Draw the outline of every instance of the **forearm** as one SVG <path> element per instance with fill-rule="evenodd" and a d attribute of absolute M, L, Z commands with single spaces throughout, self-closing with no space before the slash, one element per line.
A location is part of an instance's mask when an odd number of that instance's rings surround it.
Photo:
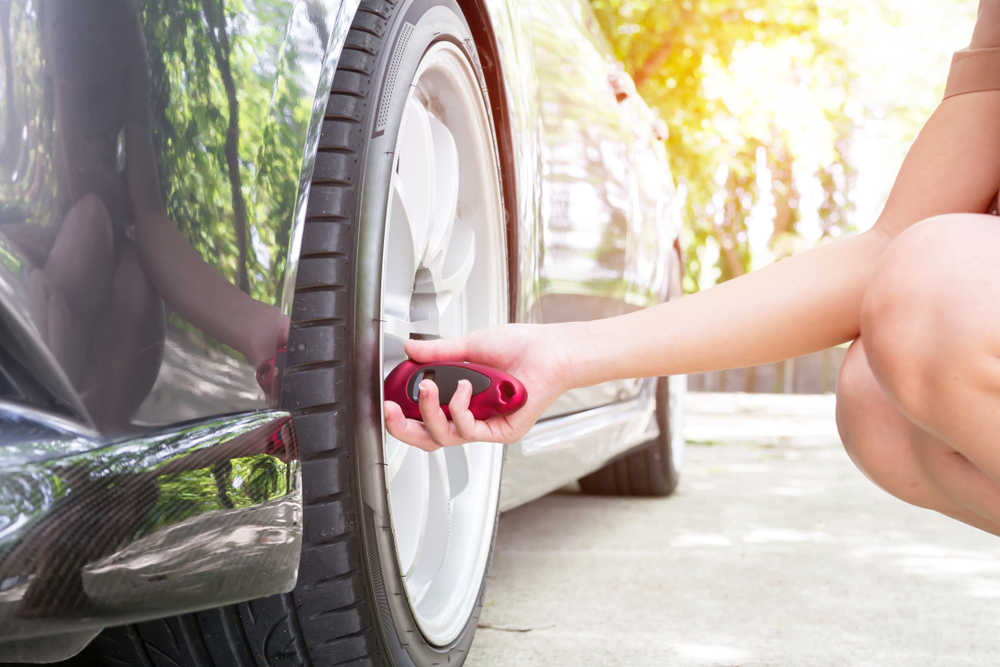
<path fill-rule="evenodd" d="M 930 118 L 907 154 L 877 225 L 864 234 L 822 246 L 692 296 L 623 317 L 587 323 L 565 337 L 573 363 L 573 386 L 586 386 L 610 379 L 692 373 L 754 365 L 802 355 L 858 337 L 861 300 L 875 265 L 890 241 L 918 221 L 941 214 L 985 211 L 1000 182 L 1000 162 L 994 158 L 1000 127 L 995 121 L 1000 104 L 1000 92 L 955 96 L 944 101 Z"/>
<path fill-rule="evenodd" d="M 254 367 L 275 355 L 278 347 L 287 339 L 288 319 L 277 307 L 257 301 L 242 291 L 206 263 L 190 245 L 166 213 L 160 194 L 151 136 L 147 127 L 141 124 L 128 124 L 126 128 L 127 144 L 129 148 L 128 167 L 128 180 L 135 217 L 136 241 L 145 271 L 159 294 L 175 312 L 209 336 L 241 352 Z"/>
<path fill-rule="evenodd" d="M 824 245 L 704 291 L 665 304 L 620 317 L 567 326 L 564 338 L 572 365 L 572 386 L 587 386 L 614 379 L 694 373 L 768 363 L 817 351 L 858 337 L 861 305 L 868 280 L 890 239 L 883 231 L 873 230 L 857 236 Z"/>
<path fill-rule="evenodd" d="M 205 262 L 191 246 L 165 213 L 148 215 L 136 222 L 137 243 L 145 270 L 158 293 L 175 312 L 209 336 L 241 352 L 252 362 L 257 363 L 274 354 L 274 349 L 255 350 L 254 329 L 270 318 L 261 310 L 274 308 L 251 298 Z"/>

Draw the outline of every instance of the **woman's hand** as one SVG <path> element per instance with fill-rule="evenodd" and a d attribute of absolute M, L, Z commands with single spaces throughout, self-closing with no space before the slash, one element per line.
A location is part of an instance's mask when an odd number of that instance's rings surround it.
<path fill-rule="evenodd" d="M 246 300 L 244 317 L 248 321 L 243 330 L 245 334 L 234 347 L 242 352 L 252 367 L 257 368 L 264 362 L 273 358 L 278 350 L 287 347 L 291 320 L 279 308 L 262 302 Z"/>
<path fill-rule="evenodd" d="M 530 325 L 518 324 L 500 326 L 475 332 L 459 338 L 433 341 L 409 341 L 404 348 L 411 359 L 423 363 L 453 361 L 465 361 L 486 365 L 509 373 L 522 382 L 529 395 L 526 404 L 516 412 L 484 421 L 477 420 L 468 409 L 472 395 L 472 387 L 468 381 L 461 381 L 449 404 L 452 421 L 448 420 L 440 406 L 437 386 L 427 379 L 421 383 L 419 402 L 423 423 L 405 418 L 400 407 L 392 401 L 385 401 L 386 428 L 390 435 L 404 442 L 428 451 L 475 441 L 509 443 L 519 440 L 558 397 L 573 386 L 571 361 L 563 343 L 575 325 Z"/>

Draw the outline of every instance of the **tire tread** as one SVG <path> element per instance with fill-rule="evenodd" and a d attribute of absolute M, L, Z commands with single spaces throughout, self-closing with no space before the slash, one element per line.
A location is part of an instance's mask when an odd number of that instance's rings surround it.
<path fill-rule="evenodd" d="M 672 494 L 677 485 L 677 471 L 672 471 L 670 460 L 670 426 L 667 408 L 669 398 L 667 378 L 658 378 L 657 383 L 657 416 L 661 435 L 579 480 L 581 488 L 585 493 L 596 495 L 651 497 L 662 497 Z"/>
<path fill-rule="evenodd" d="M 348 332 L 345 324 L 350 310 L 350 245 L 355 235 L 355 215 L 358 198 L 357 167 L 362 158 L 364 120 L 370 108 L 376 59 L 385 47 L 388 21 L 398 0 L 363 0 L 349 31 L 325 111 L 309 195 L 293 304 L 282 406 L 293 415 L 299 444 L 303 481 L 303 549 L 297 586 L 292 592 L 202 612 L 107 629 L 94 642 L 95 649 L 110 664 L 162 667 L 385 667 L 373 622 L 372 607 L 364 582 L 359 505 L 349 472 L 352 465 L 346 413 Z"/>

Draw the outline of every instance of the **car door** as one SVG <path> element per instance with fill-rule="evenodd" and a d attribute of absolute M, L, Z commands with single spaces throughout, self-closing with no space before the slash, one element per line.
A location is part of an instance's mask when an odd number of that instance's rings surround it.
<path fill-rule="evenodd" d="M 541 163 L 540 185 L 541 255 L 539 264 L 540 292 L 532 319 L 547 323 L 600 319 L 622 314 L 636 308 L 627 302 L 629 248 L 636 207 L 635 179 L 631 162 L 631 136 L 610 78 L 618 70 L 587 3 L 580 0 L 531 0 L 531 32 L 538 83 L 538 104 Z M 639 384 L 631 381 L 611 383 L 569 392 L 554 405 L 547 416 L 576 412 L 637 395 Z"/>
<path fill-rule="evenodd" d="M 635 214 L 630 228 L 628 254 L 626 263 L 627 303 L 637 307 L 649 307 L 678 296 L 682 293 L 680 282 L 680 261 L 675 188 L 669 167 L 663 140 L 666 136 L 666 124 L 656 117 L 646 104 L 635 92 L 630 80 L 625 79 L 627 96 L 620 107 L 627 117 L 632 136 L 631 162 L 635 176 Z"/>

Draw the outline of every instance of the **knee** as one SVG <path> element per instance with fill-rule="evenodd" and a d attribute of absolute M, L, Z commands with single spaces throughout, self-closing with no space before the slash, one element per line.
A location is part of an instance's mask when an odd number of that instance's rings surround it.
<path fill-rule="evenodd" d="M 864 296 L 861 315 L 861 331 L 865 344 L 866 363 L 881 386 L 903 412 L 919 424 L 932 426 L 939 416 L 948 412 L 947 389 L 957 378 L 966 378 L 985 342 L 968 310 L 969 304 L 961 295 L 979 288 L 968 283 L 975 281 L 968 273 L 956 269 L 956 264 L 969 254 L 968 239 L 977 237 L 974 230 L 965 229 L 976 216 L 951 215 L 932 218 L 917 224 L 899 236 L 888 249 L 876 270 Z"/>
<path fill-rule="evenodd" d="M 67 214 L 61 234 L 66 234 L 78 243 L 89 246 L 98 246 L 111 248 L 113 244 L 113 235 L 110 215 L 101 198 L 92 193 L 87 193 L 72 206 Z"/>

